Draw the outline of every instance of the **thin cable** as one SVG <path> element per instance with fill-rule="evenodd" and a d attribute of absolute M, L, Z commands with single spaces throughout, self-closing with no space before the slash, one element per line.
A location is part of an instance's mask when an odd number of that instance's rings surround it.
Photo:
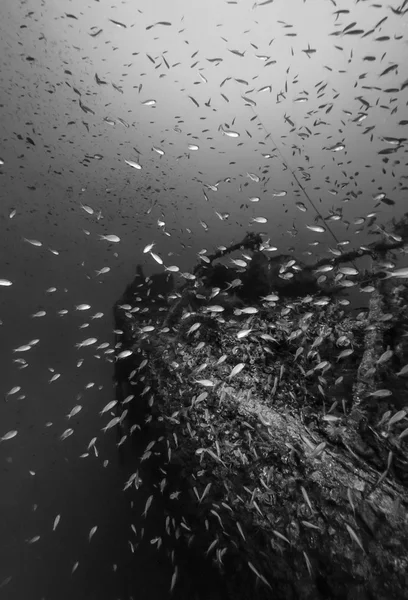
<path fill-rule="evenodd" d="M 327 230 L 332 236 L 338 245 L 339 241 L 334 233 L 326 222 L 321 214 L 307 193 L 303 186 L 302 186 L 294 172 L 289 165 L 275 141 L 270 133 L 266 129 L 258 114 L 254 110 L 251 105 L 251 109 L 266 133 L 271 139 L 281 157 L 283 166 L 286 166 L 289 170 L 296 182 L 315 211 L 319 217 L 325 224 Z"/>
<path fill-rule="evenodd" d="M 258 115 L 253 109 L 252 105 L 251 108 L 254 114 L 258 119 L 261 125 L 269 136 L 279 153 L 281 157 L 283 166 L 286 166 L 289 170 L 300 188 L 319 217 L 325 224 L 327 229 L 334 239 L 337 245 L 339 244 L 339 241 L 334 233 L 327 224 L 319 211 L 314 204 L 304 188 L 299 181 L 297 177 L 291 168 L 288 164 L 278 146 L 272 137 L 272 136 L 266 129 Z M 354 259 L 350 261 L 357 270 L 357 267 Z"/>

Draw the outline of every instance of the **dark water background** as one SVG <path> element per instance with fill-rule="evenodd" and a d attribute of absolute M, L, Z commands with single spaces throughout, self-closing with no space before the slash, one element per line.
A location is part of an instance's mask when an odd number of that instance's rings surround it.
<path fill-rule="evenodd" d="M 170 567 L 150 543 L 150 539 L 160 534 L 163 520 L 160 508 L 154 501 L 146 519 L 141 517 L 148 496 L 154 491 L 147 480 L 139 490 L 123 492 L 124 483 L 135 469 L 136 457 L 141 455 L 147 442 L 127 453 L 125 466 L 119 463 L 115 430 L 100 435 L 97 443 L 98 459 L 91 450 L 88 458 L 78 458 L 100 427 L 94 416 L 113 396 L 111 365 L 96 361 L 93 369 L 78 370 L 75 382 L 57 381 L 46 387 L 41 379 L 41 367 L 33 363 L 21 373 L 20 381 L 26 379 L 30 386 L 27 400 L 9 400 L 6 419 L 2 418 L 2 429 L 8 430 L 14 427 L 24 434 L 0 446 L 2 492 L 0 496 L 0 583 L 12 575 L 12 580 L 0 590 L 0 597 L 15 600 L 26 598 L 37 600 L 69 599 L 73 598 L 103 600 L 128 599 L 133 588 L 134 598 L 166 598 L 172 572 Z M 84 393 L 83 410 L 69 422 L 76 432 L 62 442 L 57 438 L 67 426 L 62 415 L 76 404 L 74 392 L 93 380 L 104 386 L 102 390 L 93 388 Z M 133 555 L 128 540 L 136 546 L 142 526 L 146 528 L 145 539 Z M 95 524 L 99 528 L 89 543 L 87 538 L 90 530 Z M 53 522 L 57 514 L 61 514 L 61 521 L 53 532 Z M 32 544 L 26 542 L 37 534 L 41 539 Z M 72 576 L 71 569 L 77 560 L 81 564 Z M 129 526 L 135 524 L 138 534 L 137 539 Z M 55 423 L 50 427 L 44 426 L 49 420 Z M 109 461 L 107 467 L 102 466 L 105 460 Z"/>

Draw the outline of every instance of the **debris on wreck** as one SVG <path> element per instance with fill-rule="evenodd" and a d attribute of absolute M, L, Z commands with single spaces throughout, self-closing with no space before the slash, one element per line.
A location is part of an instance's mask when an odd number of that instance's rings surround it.
<path fill-rule="evenodd" d="M 316 277 L 319 265 L 337 266 L 366 254 L 377 257 L 406 247 L 408 237 L 353 252 L 307 267 L 294 259 L 265 260 L 261 237 L 248 234 L 242 243 L 209 257 L 210 263 L 200 264 L 183 287 L 171 292 L 167 307 L 137 300 L 137 293 L 123 309 L 115 308 L 117 337 L 115 369 L 120 410 L 129 410 L 119 424 L 126 438 L 138 436 L 141 427 L 148 427 L 150 440 L 140 462 L 144 468 L 155 468 L 167 509 L 163 529 L 163 544 L 168 546 L 174 566 L 172 586 L 175 590 L 186 552 L 211 563 L 223 582 L 223 598 L 299 600 L 406 598 L 408 579 L 408 292 L 406 279 L 383 279 L 379 268 L 369 276 L 372 287 L 368 309 L 354 316 L 341 294 L 344 275 L 323 290 Z M 211 269 L 212 261 L 239 248 L 253 251 L 254 261 L 248 269 Z M 289 299 L 276 279 L 297 264 L 307 274 L 290 283 Z M 131 352 L 123 361 L 118 357 L 126 348 Z M 360 274 L 367 286 L 367 273 Z"/>

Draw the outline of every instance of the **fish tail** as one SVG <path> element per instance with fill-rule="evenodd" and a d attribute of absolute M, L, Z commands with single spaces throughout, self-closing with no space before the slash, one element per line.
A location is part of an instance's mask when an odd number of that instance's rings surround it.
<path fill-rule="evenodd" d="M 393 272 L 385 271 L 384 274 L 385 272 L 385 277 L 382 279 L 388 279 L 393 277 L 394 276 Z"/>

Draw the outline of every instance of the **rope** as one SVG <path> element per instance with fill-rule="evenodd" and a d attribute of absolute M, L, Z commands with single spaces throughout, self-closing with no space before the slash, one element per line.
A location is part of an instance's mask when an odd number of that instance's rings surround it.
<path fill-rule="evenodd" d="M 306 198 L 321 220 L 324 223 L 327 230 L 332 236 L 338 245 L 339 241 L 329 225 L 325 221 L 322 215 L 313 202 L 300 182 L 292 169 L 284 157 L 279 147 L 276 143 L 271 134 L 266 128 L 263 123 L 259 116 L 255 111 L 252 105 L 249 105 L 253 113 L 258 120 L 268 137 L 270 137 L 273 143 L 278 151 L 282 161 L 282 165 L 287 167 L 298 185 L 302 191 Z M 235 83 L 238 87 L 238 83 L 234 80 Z"/>
<path fill-rule="evenodd" d="M 338 245 L 339 241 L 329 225 L 325 221 L 322 215 L 311 199 L 303 186 L 299 181 L 296 175 L 292 169 L 283 155 L 278 145 L 277 145 L 270 132 L 269 133 L 261 120 L 259 116 L 254 110 L 252 106 L 251 107 L 250 107 L 257 118 L 259 122 L 268 136 L 272 141 L 278 152 L 282 160 L 282 165 L 287 167 L 299 187 L 302 191 L 308 201 L 319 217 L 325 225 L 326 229 L 332 236 Z"/>

